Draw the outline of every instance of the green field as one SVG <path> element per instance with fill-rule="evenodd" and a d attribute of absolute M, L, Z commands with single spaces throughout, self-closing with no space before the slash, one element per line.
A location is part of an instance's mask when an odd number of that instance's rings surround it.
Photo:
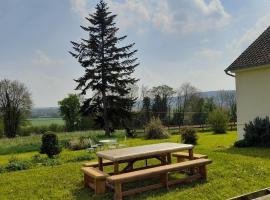
<path fill-rule="evenodd" d="M 228 134 L 216 135 L 210 132 L 199 133 L 199 139 L 198 144 L 195 148 L 195 153 L 207 154 L 213 162 L 208 168 L 208 182 L 199 182 L 171 187 L 169 190 L 163 189 L 157 191 L 145 192 L 127 199 L 167 200 L 182 199 L 192 200 L 196 199 L 201 200 L 211 199 L 215 200 L 228 198 L 245 193 L 264 188 L 269 187 L 270 183 L 270 149 L 264 148 L 257 148 L 237 149 L 232 146 L 236 139 L 236 132 L 229 132 Z M 25 171 L 7 172 L 0 174 L 0 199 L 60 199 L 85 200 L 91 199 L 96 200 L 106 199 L 107 200 L 114 198 L 112 192 L 100 197 L 96 197 L 91 190 L 84 188 L 82 183 L 83 177 L 80 171 L 81 162 L 68 162 L 81 155 L 87 154 L 85 150 L 77 151 L 72 151 L 64 150 L 61 154 L 59 158 L 63 164 L 52 167 L 36 167 Z M 32 136 L 23 138 L 7 139 L 0 140 L 0 166 L 6 164 L 12 155 L 22 160 L 29 160 L 33 155 L 37 154 L 39 144 L 40 136 Z M 125 143 L 129 146 L 133 146 L 163 142 L 169 141 L 174 142 L 179 142 L 179 136 L 174 135 L 170 139 L 160 140 L 146 140 L 143 138 L 130 139 L 123 141 L 124 132 L 117 132 L 116 134 L 121 143 Z M 104 133 L 97 132 L 83 132 L 59 134 L 60 141 L 84 135 L 100 135 Z M 21 150 L 15 154 L 17 148 Z M 107 172 L 113 169 L 106 168 Z"/>
<path fill-rule="evenodd" d="M 31 118 L 33 119 L 29 119 L 29 120 L 33 126 L 48 126 L 52 124 L 64 125 L 64 120 L 60 118 Z"/>

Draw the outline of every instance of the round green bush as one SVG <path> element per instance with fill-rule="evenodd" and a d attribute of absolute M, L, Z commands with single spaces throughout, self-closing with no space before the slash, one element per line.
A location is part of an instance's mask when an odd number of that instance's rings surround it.
<path fill-rule="evenodd" d="M 185 144 L 195 144 L 193 145 L 197 144 L 197 140 L 198 138 L 196 132 L 194 128 L 185 127 L 180 130 L 181 136 L 181 141 Z"/>
<path fill-rule="evenodd" d="M 251 146 L 265 146 L 270 147 L 270 121 L 269 117 L 263 118 L 256 117 L 253 121 L 252 121 L 246 124 L 245 123 L 244 132 L 245 132 L 244 137 L 245 142 Z"/>
<path fill-rule="evenodd" d="M 146 135 L 146 139 L 164 139 L 169 137 L 169 133 L 165 130 L 160 119 L 158 118 L 152 118 L 148 124 L 146 125 L 145 130 Z"/>
<path fill-rule="evenodd" d="M 240 148 L 249 147 L 250 146 L 247 142 L 246 140 L 239 140 L 235 142 L 234 145 L 236 147 Z"/>
<path fill-rule="evenodd" d="M 42 143 L 40 151 L 40 153 L 45 154 L 50 158 L 54 157 L 54 156 L 59 154 L 61 152 L 61 148 L 59 144 L 57 135 L 51 132 L 46 132 L 48 133 L 43 134 L 42 139 Z"/>
<path fill-rule="evenodd" d="M 31 168 L 32 164 L 30 163 L 32 162 L 19 160 L 16 157 L 12 157 L 9 161 L 6 167 L 5 166 L 6 171 L 10 172 L 12 171 L 25 170 Z"/>
<path fill-rule="evenodd" d="M 227 127 L 228 127 L 229 119 L 228 114 L 222 110 L 218 109 L 216 110 L 215 110 L 210 113 L 209 112 L 208 122 L 210 125 L 213 131 L 218 134 L 222 133 L 226 133 Z"/>

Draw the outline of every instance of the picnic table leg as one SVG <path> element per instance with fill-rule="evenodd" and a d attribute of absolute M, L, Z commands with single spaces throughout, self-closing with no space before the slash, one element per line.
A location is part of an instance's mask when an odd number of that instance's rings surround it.
<path fill-rule="evenodd" d="M 122 184 L 120 183 L 115 183 L 115 189 L 114 200 L 122 200 Z"/>
<path fill-rule="evenodd" d="M 189 150 L 189 160 L 193 160 L 194 158 L 193 153 L 193 149 L 189 149 L 188 152 Z"/>
<path fill-rule="evenodd" d="M 100 156 L 98 159 L 99 166 L 99 170 L 102 171 L 103 171 L 103 160 Z"/>
<path fill-rule="evenodd" d="M 166 165 L 166 161 L 167 163 L 166 159 L 166 155 L 161 155 L 160 157 L 161 165 Z"/>
<path fill-rule="evenodd" d="M 160 175 L 161 181 L 161 182 L 164 186 L 164 188 L 165 186 L 167 190 L 168 188 L 168 173 L 165 173 Z"/>
<path fill-rule="evenodd" d="M 189 152 L 189 160 L 193 160 L 194 159 L 193 150 L 194 149 L 190 149 L 188 150 Z M 195 172 L 195 168 L 191 168 L 190 170 L 190 174 L 194 174 Z"/>
<path fill-rule="evenodd" d="M 119 163 L 118 162 L 114 162 L 114 174 L 118 174 L 119 172 Z"/>
<path fill-rule="evenodd" d="M 171 164 L 172 163 L 171 158 L 171 153 L 167 153 L 167 164 Z"/>

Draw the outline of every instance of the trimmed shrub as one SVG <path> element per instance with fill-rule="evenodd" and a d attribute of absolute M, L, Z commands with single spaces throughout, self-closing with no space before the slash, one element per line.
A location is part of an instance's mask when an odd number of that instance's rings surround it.
<path fill-rule="evenodd" d="M 250 146 L 270 146 L 270 122 L 269 117 L 263 118 L 265 119 L 257 117 L 252 121 L 247 124 L 245 124 L 244 130 L 245 134 L 244 135 L 244 139 L 247 145 Z"/>
<path fill-rule="evenodd" d="M 226 133 L 227 127 L 228 127 L 229 119 L 228 114 L 225 112 L 219 109 L 215 110 L 210 113 L 209 112 L 208 122 L 210 125 L 213 131 L 218 134 L 222 133 Z"/>
<path fill-rule="evenodd" d="M 80 150 L 85 149 L 91 147 L 91 146 L 93 143 L 93 142 L 90 138 L 80 137 L 81 138 L 76 138 L 69 141 L 67 145 L 67 148 L 71 150 Z"/>
<path fill-rule="evenodd" d="M 239 140 L 235 142 L 234 145 L 235 147 L 242 148 L 250 146 L 246 141 L 247 140 Z"/>
<path fill-rule="evenodd" d="M 146 125 L 145 129 L 146 135 L 146 139 L 164 139 L 169 137 L 169 133 L 165 130 L 160 119 L 158 118 L 152 118 L 148 124 Z"/>
<path fill-rule="evenodd" d="M 42 137 L 42 143 L 40 151 L 40 153 L 45 154 L 50 158 L 51 158 L 56 155 L 57 155 L 61 152 L 61 148 L 58 142 L 58 138 L 57 135 L 52 132 L 46 132 Z"/>
<path fill-rule="evenodd" d="M 19 160 L 15 157 L 12 157 L 9 161 L 6 167 L 5 166 L 6 171 L 10 172 L 12 171 L 25 170 L 31 168 L 32 165 L 31 162 L 27 161 L 23 161 Z"/>
<path fill-rule="evenodd" d="M 40 156 L 42 155 L 36 154 L 38 155 L 34 155 L 31 160 L 31 163 L 35 164 L 39 164 L 45 166 L 51 166 L 60 165 L 61 163 L 59 159 L 55 159 L 57 158 L 52 159 L 45 157 Z"/>
<path fill-rule="evenodd" d="M 194 128 L 185 127 L 183 128 L 182 128 L 180 132 L 181 134 L 181 141 L 185 144 L 195 144 L 193 145 L 197 144 L 197 140 L 198 138 L 196 132 Z"/>

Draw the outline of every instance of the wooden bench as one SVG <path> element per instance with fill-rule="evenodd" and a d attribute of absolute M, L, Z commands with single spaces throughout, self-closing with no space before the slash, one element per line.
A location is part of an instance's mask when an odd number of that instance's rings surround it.
<path fill-rule="evenodd" d="M 105 193 L 106 191 L 106 179 L 109 175 L 108 174 L 97 169 L 92 167 L 82 167 L 81 170 L 84 174 L 84 183 L 85 187 L 89 187 L 93 189 L 94 189 L 96 195 L 100 195 Z"/>
<path fill-rule="evenodd" d="M 112 184 L 115 191 L 114 200 L 122 200 L 122 197 L 129 196 L 134 194 L 164 187 L 168 188 L 168 186 L 181 183 L 188 182 L 198 179 L 206 180 L 207 174 L 206 165 L 211 163 L 212 161 L 208 159 L 196 159 L 198 160 L 193 160 L 179 163 L 171 164 L 147 169 L 143 170 L 137 171 L 121 174 L 108 177 L 107 180 L 109 184 Z M 122 183 L 132 182 L 138 180 L 154 177 L 160 176 L 160 183 L 156 184 L 133 189 L 125 191 L 122 190 Z M 178 172 L 182 170 L 188 169 L 194 167 L 200 169 L 196 173 L 181 179 L 173 180 L 169 180 L 169 173 L 174 172 Z"/>
<path fill-rule="evenodd" d="M 96 168 L 99 167 L 99 163 L 97 161 L 95 162 L 88 162 L 83 164 L 82 166 L 85 167 L 92 167 Z M 103 160 L 103 166 L 108 166 L 113 165 L 113 162 L 109 160 Z"/>
<path fill-rule="evenodd" d="M 177 153 L 173 153 L 172 156 L 177 158 L 177 162 L 180 163 L 178 162 L 182 162 L 186 159 L 190 159 L 189 157 L 189 153 L 185 152 L 175 152 Z M 207 155 L 197 154 L 193 154 L 193 159 L 197 159 L 208 158 L 208 157 Z"/>

